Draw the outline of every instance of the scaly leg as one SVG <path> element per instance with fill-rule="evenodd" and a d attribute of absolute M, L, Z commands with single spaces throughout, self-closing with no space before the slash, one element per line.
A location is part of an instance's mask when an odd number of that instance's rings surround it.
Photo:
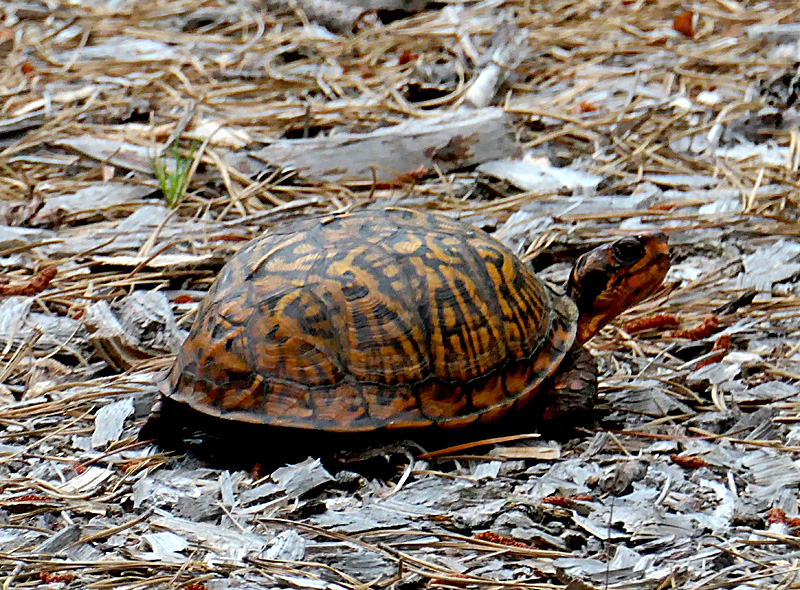
<path fill-rule="evenodd" d="M 533 402 L 542 417 L 542 429 L 552 433 L 561 426 L 572 427 L 591 424 L 591 412 L 594 407 L 597 393 L 597 367 L 596 360 L 582 345 L 570 352 L 562 362 L 556 374 L 542 384 L 539 394 L 535 397 Z"/>

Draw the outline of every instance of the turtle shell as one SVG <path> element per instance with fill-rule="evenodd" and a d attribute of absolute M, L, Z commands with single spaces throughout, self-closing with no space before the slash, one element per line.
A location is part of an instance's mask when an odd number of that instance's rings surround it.
<path fill-rule="evenodd" d="M 345 432 L 424 426 L 461 427 L 477 421 L 489 422 L 528 401 L 541 382 L 553 373 L 574 342 L 577 312 L 572 300 L 555 292 L 533 274 L 510 250 L 484 232 L 441 215 L 393 208 L 299 221 L 275 229 L 246 245 L 225 265 L 199 309 L 197 318 L 162 390 L 166 396 L 208 415 L 244 422 L 295 428 Z"/>

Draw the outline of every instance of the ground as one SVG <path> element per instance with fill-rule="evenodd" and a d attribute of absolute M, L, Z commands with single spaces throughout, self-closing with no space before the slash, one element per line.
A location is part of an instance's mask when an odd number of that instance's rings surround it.
<path fill-rule="evenodd" d="M 798 218 L 800 150 L 795 62 L 800 60 L 800 11 L 794 2 L 499 1 L 348 5 L 319 0 L 139 2 L 90 0 L 9 1 L 0 6 L 0 295 L 0 574 L 4 588 L 283 588 L 324 589 L 449 587 L 586 588 L 797 588 L 798 548 L 800 323 Z M 396 204 L 445 212 L 491 232 L 557 285 L 577 254 L 598 243 L 645 227 L 669 233 L 673 265 L 662 290 L 607 328 L 589 344 L 602 366 L 597 424 L 565 442 L 527 436 L 435 453 L 406 446 L 337 473 L 312 458 L 277 469 L 229 469 L 136 440 L 162 378 L 220 266 L 248 240 L 293 218 Z M 279 457 L 282 441 L 271 436 L 262 443 Z"/>

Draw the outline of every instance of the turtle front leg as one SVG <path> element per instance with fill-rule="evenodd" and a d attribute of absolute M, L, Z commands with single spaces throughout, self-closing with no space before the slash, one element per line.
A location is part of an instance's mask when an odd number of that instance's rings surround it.
<path fill-rule="evenodd" d="M 592 421 L 591 413 L 594 407 L 597 394 L 597 378 L 598 372 L 596 360 L 584 347 L 578 346 L 573 349 L 562 362 L 555 374 L 540 386 L 540 391 L 534 400 L 538 415 L 542 417 L 541 430 L 550 434 L 558 435 L 571 434 L 574 427 L 589 425 Z"/>

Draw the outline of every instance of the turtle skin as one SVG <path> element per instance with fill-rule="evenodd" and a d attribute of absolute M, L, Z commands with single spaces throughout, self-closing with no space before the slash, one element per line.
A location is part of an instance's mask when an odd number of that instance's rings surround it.
<path fill-rule="evenodd" d="M 193 326 L 161 391 L 168 398 L 206 415 L 239 422 L 309 430 L 351 433 L 389 429 L 426 427 L 459 428 L 475 423 L 490 423 L 528 402 L 565 359 L 576 337 L 578 309 L 571 299 L 556 292 L 529 270 L 510 250 L 484 232 L 439 214 L 393 208 L 292 222 L 246 244 L 223 268 L 199 309 Z"/>

